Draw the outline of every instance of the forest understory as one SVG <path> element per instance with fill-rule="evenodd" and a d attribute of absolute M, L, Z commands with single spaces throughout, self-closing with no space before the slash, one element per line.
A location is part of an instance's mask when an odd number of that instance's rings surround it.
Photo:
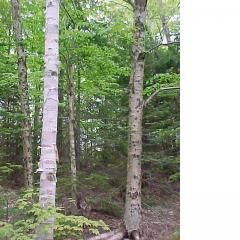
<path fill-rule="evenodd" d="M 159 196 L 157 196 L 156 192 L 162 191 L 157 187 L 151 191 L 146 190 L 143 197 L 152 196 L 156 194 L 152 200 L 148 198 L 143 200 L 142 215 L 142 225 L 141 223 L 142 239 L 145 240 L 178 240 L 180 235 L 179 231 L 180 225 L 179 219 L 180 219 L 179 213 L 180 209 L 179 192 L 174 189 L 173 188 L 171 194 L 169 192 Z M 89 216 L 93 219 L 99 220 L 102 219 L 110 226 L 111 230 L 118 229 L 122 223 L 122 219 L 118 217 L 110 215 L 112 213 L 106 213 L 99 211 L 93 210 Z M 119 198 L 118 206 L 122 206 L 123 204 Z M 163 198 L 160 196 L 164 196 Z M 169 185 L 168 188 L 169 191 Z"/>
<path fill-rule="evenodd" d="M 160 174 L 153 179 L 146 179 L 145 185 L 142 190 L 142 215 L 141 232 L 142 240 L 178 240 L 180 236 L 179 230 L 180 228 L 180 203 L 179 199 L 180 183 L 169 183 L 164 176 Z M 124 197 L 120 188 L 113 187 L 109 184 L 105 192 L 103 187 L 101 190 L 93 186 L 91 190 L 89 190 L 89 186 L 81 189 L 85 196 L 88 202 L 91 202 L 91 210 L 88 215 L 89 218 L 95 220 L 103 220 L 109 227 L 111 231 L 121 228 L 124 208 Z M 8 221 L 12 221 L 14 217 L 14 213 L 11 213 L 13 208 L 15 207 L 16 201 L 19 197 L 19 189 L 16 189 L 15 184 L 8 183 L 7 186 L 2 186 L 0 190 L 0 194 L 5 194 L 6 196 L 5 201 L 0 202 L 2 211 L 1 214 L 1 218 L 7 217 Z M 95 235 L 90 235 L 87 229 L 83 235 L 83 239 L 85 240 Z M 61 206 L 62 192 L 58 198 L 59 203 Z M 79 238 L 66 238 L 66 240 L 75 240 Z M 89 184 L 96 184 L 96 183 L 89 181 Z M 68 194 L 66 188 L 64 196 Z M 106 231 L 100 231 L 100 233 L 104 233 Z M 107 174 L 102 171 L 101 174 Z M 89 174 L 87 171 L 85 174 Z"/>

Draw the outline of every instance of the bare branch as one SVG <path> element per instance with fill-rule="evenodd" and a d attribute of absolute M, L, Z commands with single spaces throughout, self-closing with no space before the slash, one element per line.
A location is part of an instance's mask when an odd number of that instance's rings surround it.
<path fill-rule="evenodd" d="M 176 90 L 177 88 L 177 90 L 181 88 L 179 87 L 168 87 L 166 88 L 161 88 L 157 90 L 150 96 L 144 101 L 144 107 L 146 107 L 149 103 L 160 91 L 171 90 Z"/>
<path fill-rule="evenodd" d="M 63 2 L 62 1 L 62 5 L 61 5 L 66 13 L 73 24 L 76 25 L 76 23 L 73 19 L 72 17 L 67 10 Z"/>
<path fill-rule="evenodd" d="M 153 47 L 144 53 L 149 53 L 156 49 L 157 48 L 161 46 L 165 46 L 177 44 L 180 44 L 180 41 L 175 41 L 177 42 L 162 43 L 159 44 Z"/>

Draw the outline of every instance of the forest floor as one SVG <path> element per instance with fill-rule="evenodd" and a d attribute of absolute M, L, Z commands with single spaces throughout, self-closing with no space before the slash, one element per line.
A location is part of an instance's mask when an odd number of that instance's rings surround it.
<path fill-rule="evenodd" d="M 175 184 L 174 186 L 168 186 L 167 192 L 163 192 L 166 190 L 159 191 L 159 187 L 155 188 L 151 187 L 143 190 L 142 217 L 142 228 L 141 226 L 143 236 L 141 240 L 176 240 L 180 239 L 180 235 L 179 231 L 180 225 L 180 211 L 179 188 L 179 184 Z M 119 228 L 122 222 L 121 218 L 105 213 L 97 211 L 92 211 L 90 217 L 90 218 L 98 220 L 102 219 L 112 230 Z"/>
<path fill-rule="evenodd" d="M 142 188 L 142 227 L 141 225 L 142 232 L 142 240 L 179 240 L 180 238 L 179 234 L 180 222 L 180 204 L 179 183 L 172 184 L 161 180 L 162 176 L 159 176 L 153 180 L 149 181 L 147 185 Z M 93 203 L 89 219 L 102 220 L 109 226 L 111 230 L 117 229 L 121 227 L 125 193 L 119 195 L 119 188 L 112 188 L 107 190 L 101 189 L 98 188 L 85 192 L 87 198 L 96 200 L 95 204 Z M 12 189 L 13 199 L 16 198 L 16 191 Z"/>
<path fill-rule="evenodd" d="M 142 240 L 172 240 L 178 239 L 179 219 L 179 201 L 176 199 L 169 199 L 169 202 L 164 202 L 164 204 L 155 206 L 144 206 L 142 213 L 142 222 L 143 236 Z M 116 217 L 105 214 L 100 212 L 92 211 L 90 217 L 92 219 L 100 220 L 101 219 L 107 224 L 108 224 L 111 230 L 119 228 L 122 222 L 122 220 Z"/>

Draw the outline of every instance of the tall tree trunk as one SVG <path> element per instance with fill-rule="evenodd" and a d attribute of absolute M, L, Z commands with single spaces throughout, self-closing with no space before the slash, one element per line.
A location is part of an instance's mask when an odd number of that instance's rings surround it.
<path fill-rule="evenodd" d="M 41 145 L 40 170 L 40 205 L 42 208 L 55 207 L 56 181 L 56 170 L 57 150 L 56 143 L 57 127 L 58 105 L 58 77 L 59 55 L 59 46 L 58 42 L 59 38 L 59 0 L 46 0 L 46 13 L 45 36 L 45 60 L 44 83 L 44 92 L 43 115 L 43 121 Z M 54 216 L 52 216 L 42 223 L 39 226 L 37 239 L 42 240 L 53 240 L 53 232 Z M 42 230 L 47 227 L 47 232 Z"/>
<path fill-rule="evenodd" d="M 80 163 L 81 145 L 81 134 L 80 115 L 80 106 L 81 102 L 80 95 L 80 71 L 78 68 L 78 73 L 77 90 L 77 94 L 76 111 L 76 120 L 75 129 L 76 137 L 75 135 L 76 141 L 75 139 L 76 145 L 76 164 L 77 170 L 80 170 Z"/>
<path fill-rule="evenodd" d="M 70 152 L 69 150 L 71 169 L 72 191 L 72 195 L 73 199 L 76 199 L 77 190 L 76 187 L 76 164 L 75 147 L 74 128 L 74 100 L 73 81 L 73 65 L 69 64 L 67 64 L 67 70 L 68 90 L 68 120 L 69 130 L 69 134 Z"/>
<path fill-rule="evenodd" d="M 129 114 L 129 143 L 128 155 L 127 178 L 126 195 L 124 219 L 125 226 L 129 236 L 135 239 L 139 239 L 139 234 L 141 218 L 141 164 L 142 142 L 142 126 L 143 104 L 143 88 L 145 48 L 144 45 L 145 31 L 146 11 L 147 0 L 135 0 L 134 9 L 134 44 L 132 48 L 132 72 L 130 80 Z"/>
<path fill-rule="evenodd" d="M 10 55 L 11 47 L 11 31 L 12 27 L 13 26 L 9 25 L 8 32 L 8 55 Z"/>
<path fill-rule="evenodd" d="M 11 0 L 13 20 L 14 30 L 16 36 L 16 40 L 18 60 L 18 65 L 19 85 L 20 95 L 21 111 L 24 115 L 24 119 L 22 122 L 22 127 L 23 131 L 22 135 L 23 139 L 23 161 L 25 173 L 25 183 L 26 187 L 33 187 L 33 175 L 32 152 L 32 141 L 30 115 L 29 99 L 28 92 L 27 74 L 26 57 L 23 45 L 22 27 L 21 23 L 19 7 L 19 0 Z"/>
<path fill-rule="evenodd" d="M 159 4 L 161 12 L 160 15 L 160 19 L 162 24 L 163 30 L 163 32 L 166 38 L 167 43 L 170 43 L 171 41 L 169 29 L 167 24 L 166 17 L 163 12 L 164 5 L 163 0 L 159 0 Z"/>
<path fill-rule="evenodd" d="M 40 136 L 40 97 L 38 93 L 39 93 L 41 89 L 40 84 L 39 82 L 36 82 L 35 89 L 36 93 L 35 99 L 34 116 L 34 120 L 33 127 L 34 125 L 33 132 L 33 162 L 39 158 L 39 153 L 38 144 Z"/>
<path fill-rule="evenodd" d="M 64 142 L 63 139 L 64 138 L 63 133 L 63 121 L 64 111 L 63 107 L 59 104 L 58 109 L 58 118 L 57 129 L 58 127 L 57 136 L 57 144 L 58 148 L 59 162 L 61 162 L 63 155 L 64 150 L 63 147 Z M 64 101 L 63 83 L 63 78 L 64 72 L 61 68 L 60 72 L 59 85 L 59 103 L 63 103 Z"/>

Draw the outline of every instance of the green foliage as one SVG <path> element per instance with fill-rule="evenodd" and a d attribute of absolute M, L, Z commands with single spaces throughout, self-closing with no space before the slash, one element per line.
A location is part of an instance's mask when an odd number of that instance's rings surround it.
<path fill-rule="evenodd" d="M 74 67 L 73 79 L 74 83 L 75 137 L 79 142 L 75 149 L 81 153 L 77 157 L 81 171 L 77 172 L 79 189 L 87 190 L 109 191 L 113 188 L 125 188 L 126 182 L 126 166 L 128 146 L 128 88 L 131 66 L 131 54 L 133 25 L 132 18 L 132 10 L 127 2 L 119 0 L 113 1 L 85 1 L 66 0 L 61 2 L 60 17 L 60 58 L 61 66 L 59 78 L 59 86 L 58 149 L 60 160 L 58 167 L 58 179 L 57 198 L 71 195 L 71 184 L 69 158 L 67 83 L 67 65 L 71 63 Z M 15 38 L 13 34 L 10 1 L 2 0 L 0 4 L 0 120 L 0 184 L 9 184 L 9 180 L 13 181 L 11 186 L 22 187 L 23 171 L 19 165 L 22 164 L 22 129 L 21 122 L 24 117 L 20 110 L 20 100 L 18 84 L 17 59 Z M 151 172 L 166 175 L 167 180 L 174 183 L 179 181 L 179 141 L 180 137 L 179 120 L 179 90 L 162 91 L 155 96 L 144 111 L 143 122 L 143 169 Z M 177 0 L 168 0 L 161 9 L 158 0 L 148 2 L 148 11 L 145 42 L 146 48 L 144 94 L 145 100 L 158 89 L 170 87 L 178 87 L 180 79 L 179 70 L 179 45 L 163 46 L 156 47 L 152 52 L 147 51 L 162 42 L 162 24 L 160 20 L 160 15 L 165 15 L 169 29 L 172 35 L 179 36 L 179 9 Z M 32 239 L 34 235 L 36 226 L 44 219 L 52 214 L 56 216 L 55 235 L 56 239 L 81 238 L 83 227 L 88 227 L 91 232 L 96 233 L 99 228 L 107 228 L 101 221 L 92 221 L 83 217 L 69 216 L 64 216 L 59 208 L 44 210 L 34 203 L 38 201 L 38 197 L 29 193 L 25 194 L 15 203 L 10 193 L 0 193 L 0 238 L 10 235 L 11 239 Z M 44 18 L 45 0 L 39 0 L 37 5 L 35 1 L 23 0 L 20 2 L 24 37 L 23 43 L 27 57 L 28 76 L 33 142 L 33 157 L 35 166 L 39 158 L 39 150 L 42 123 L 44 50 Z M 109 198 L 94 203 L 104 211 L 117 216 L 122 216 L 122 209 Z M 9 224 L 5 220 L 8 216 L 16 216 L 8 219 Z"/>
<path fill-rule="evenodd" d="M 108 189 L 109 189 L 109 177 L 106 175 L 95 173 L 91 173 L 89 177 L 85 178 L 84 181 L 85 181 L 90 184 L 88 185 L 94 187 L 92 188 Z"/>
<path fill-rule="evenodd" d="M 180 178 L 180 174 L 181 173 L 177 172 L 176 173 L 170 176 L 169 178 L 170 182 L 174 182 L 172 183 L 176 182 L 179 182 Z"/>
<path fill-rule="evenodd" d="M 82 238 L 82 233 L 84 228 L 87 227 L 90 233 L 97 235 L 99 234 L 99 229 L 102 229 L 106 231 L 110 230 L 106 224 L 101 220 L 97 221 L 90 220 L 82 216 L 67 216 L 63 214 L 57 212 L 56 216 L 56 220 L 55 225 L 56 223 L 55 232 L 55 238 L 58 239 L 65 239 L 66 237 L 79 238 L 77 239 Z"/>
<path fill-rule="evenodd" d="M 161 88 L 170 87 L 175 87 L 179 85 L 180 79 L 180 75 L 175 73 L 167 73 L 163 74 L 157 74 L 150 78 L 146 80 L 147 87 L 145 87 L 144 92 L 145 95 L 148 96 L 152 94 L 155 91 Z"/>
<path fill-rule="evenodd" d="M 81 146 L 75 147 L 80 151 L 79 161 L 84 165 L 97 166 L 101 163 L 111 166 L 117 166 L 119 161 L 125 164 L 127 159 L 128 129 L 128 87 L 131 65 L 132 29 L 133 31 L 132 8 L 125 2 L 120 0 L 116 2 L 96 1 L 91 2 L 87 1 L 78 2 L 66 0 L 61 4 L 60 15 L 60 53 L 61 69 L 59 77 L 59 95 L 61 99 L 59 104 L 58 141 L 60 162 L 65 162 L 64 167 L 67 171 L 63 171 L 60 166 L 59 181 L 67 183 L 64 178 L 69 175 L 70 168 L 67 164 L 68 160 L 68 126 L 66 69 L 68 64 L 72 64 L 74 68 L 73 79 L 74 83 L 75 109 L 75 130 L 80 128 L 78 136 L 75 131 L 75 137 L 81 142 Z M 22 172 L 15 169 L 11 174 L 8 163 L 18 165 L 22 163 L 22 142 L 21 135 L 22 131 L 21 122 L 23 118 L 20 109 L 15 38 L 11 29 L 11 9 L 9 1 L 3 0 L 0 4 L 0 17 L 2 21 L 0 28 L 0 51 L 1 55 L 0 68 L 0 130 L 2 134 L 0 141 L 0 165 L 4 175 L 4 183 L 7 178 L 16 181 L 23 178 Z M 28 76 L 32 126 L 33 130 L 33 152 L 34 166 L 39 159 L 39 150 L 42 122 L 43 86 L 44 22 L 44 0 L 38 2 L 23 0 L 21 4 L 21 11 L 24 37 L 23 42 L 27 57 Z M 179 111 L 178 106 L 179 90 L 172 90 L 159 93 L 150 103 L 148 107 L 144 112 L 144 132 L 143 145 L 144 155 L 151 157 L 151 153 L 158 145 L 158 149 L 168 155 L 176 155 L 179 151 Z M 179 44 L 168 46 L 161 46 L 146 54 L 145 66 L 144 97 L 148 97 L 155 91 L 162 88 L 179 86 Z M 159 44 L 162 36 L 160 14 L 165 14 L 171 34 L 175 35 L 179 34 L 179 12 L 177 0 L 168 0 L 161 9 L 158 1 L 154 0 L 148 3 L 148 13 L 146 31 L 146 50 L 150 49 Z M 98 179 L 104 187 L 108 188 L 107 180 L 93 174 L 86 182 L 95 187 Z M 80 184 L 88 185 L 84 183 L 80 177 Z M 80 112 L 80 118 L 76 115 Z"/>
<path fill-rule="evenodd" d="M 180 240 L 180 231 L 177 231 L 172 235 L 170 240 Z"/>
<path fill-rule="evenodd" d="M 12 173 L 17 170 L 22 169 L 22 166 L 20 165 L 13 164 L 9 163 L 5 163 L 3 166 L 0 162 L 0 182 L 6 180 L 11 174 Z"/>
<path fill-rule="evenodd" d="M 119 206 L 119 204 L 113 202 L 111 198 L 105 198 L 101 197 L 101 199 L 97 198 L 92 198 L 91 197 L 90 202 L 94 208 L 95 209 L 100 212 L 102 212 L 110 215 L 113 216 L 120 218 L 122 218 L 124 213 L 124 210 L 122 206 Z"/>
<path fill-rule="evenodd" d="M 12 240 L 28 240 L 33 239 L 36 234 L 36 228 L 44 221 L 50 217 L 55 216 L 55 220 L 54 229 L 55 239 L 66 239 L 66 237 L 71 237 L 75 238 L 82 239 L 83 228 L 87 228 L 91 234 L 99 234 L 99 229 L 109 230 L 108 226 L 102 221 L 96 221 L 88 219 L 82 216 L 67 216 L 61 213 L 61 208 L 52 208 L 44 209 L 39 206 L 39 204 L 35 204 L 33 200 L 38 199 L 38 194 L 30 190 L 26 190 L 23 194 L 17 201 L 15 206 L 18 210 L 17 215 L 16 213 L 17 218 L 13 222 L 9 223 L 2 221 L 0 223 L 0 240 L 4 237 L 11 237 Z"/>
<path fill-rule="evenodd" d="M 3 238 L 11 237 L 14 233 L 13 227 L 12 224 L 7 223 L 2 221 L 0 221 L 0 239 L 5 239 Z"/>

